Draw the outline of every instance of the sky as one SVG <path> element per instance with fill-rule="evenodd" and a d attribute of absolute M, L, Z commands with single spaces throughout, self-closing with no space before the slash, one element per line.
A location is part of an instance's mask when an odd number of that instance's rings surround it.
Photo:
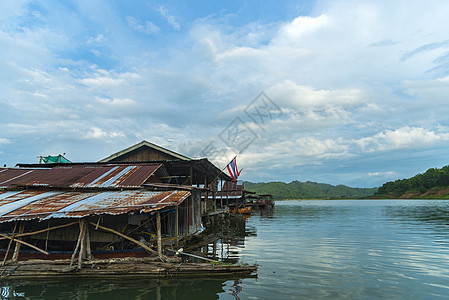
<path fill-rule="evenodd" d="M 255 182 L 284 181 L 311 181 L 360 187 L 377 187 L 388 181 L 411 177 L 428 169 L 449 165 L 449 40 L 449 1 L 311 1 L 254 1 L 250 0 L 208 1 L 104 1 L 100 0 L 56 1 L 0 0 L 0 164 L 13 167 L 18 163 L 39 163 L 39 156 L 64 154 L 72 162 L 93 162 L 145 140 L 193 158 L 207 157 L 221 169 L 236 155 L 239 169 L 243 169 L 239 179 Z"/>

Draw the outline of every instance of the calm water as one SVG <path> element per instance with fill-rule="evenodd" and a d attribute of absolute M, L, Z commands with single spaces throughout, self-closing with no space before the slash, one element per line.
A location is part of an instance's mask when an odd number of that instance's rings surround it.
<path fill-rule="evenodd" d="M 449 200 L 347 200 L 343 201 L 299 201 L 277 202 L 274 210 L 254 215 L 246 220 L 230 220 L 231 229 L 223 229 L 223 234 L 230 235 L 214 246 L 207 248 L 226 260 L 260 264 L 258 278 L 194 279 L 189 280 L 169 279 L 159 281 L 149 280 L 111 282 L 101 281 L 49 282 L 2 282 L 2 299 L 16 298 L 39 299 L 351 299 L 436 299 L 449 298 Z"/>

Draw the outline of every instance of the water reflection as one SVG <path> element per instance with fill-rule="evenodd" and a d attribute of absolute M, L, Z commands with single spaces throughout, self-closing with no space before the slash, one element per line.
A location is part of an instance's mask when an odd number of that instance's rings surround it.
<path fill-rule="evenodd" d="M 191 279 L 137 280 L 129 282 L 83 281 L 57 283 L 11 282 L 4 284 L 4 299 L 26 297 L 30 299 L 52 298 L 63 299 L 249 299 L 446 299 L 449 292 L 449 229 L 449 201 L 377 200 L 340 200 L 336 201 L 299 201 L 277 202 L 274 210 L 256 213 L 247 219 L 241 218 L 231 219 L 223 226 L 215 229 L 219 239 L 203 247 L 203 251 L 212 257 L 224 260 L 259 264 L 258 278 Z"/>
<path fill-rule="evenodd" d="M 55 281 L 49 282 L 23 281 L 19 283 L 15 282 L 6 282 L 2 288 L 2 292 L 1 299 L 15 299 L 19 298 L 34 299 L 71 299 L 75 300 L 86 299 L 191 299 L 218 299 L 218 294 L 223 292 L 223 287 L 227 279 L 186 279 L 172 278 L 163 280 L 147 280 L 141 279 L 132 281 L 128 280 L 124 281 L 98 280 Z"/>
<path fill-rule="evenodd" d="M 214 227 L 208 229 L 207 234 L 215 235 L 216 239 L 193 251 L 192 252 L 198 255 L 201 255 L 208 258 L 218 260 L 222 262 L 236 264 L 241 263 L 239 253 L 244 248 L 246 239 L 248 237 L 257 237 L 257 228 L 253 225 L 248 225 L 247 219 L 251 217 L 248 215 L 233 215 Z"/>
<path fill-rule="evenodd" d="M 301 220 L 308 221 L 315 221 L 319 222 L 321 218 L 328 218 L 334 216 L 340 216 L 351 208 L 345 205 L 345 201 L 340 201 L 332 200 L 331 202 L 320 200 L 303 200 L 301 201 L 284 201 L 276 202 L 276 209 L 274 217 L 278 219 L 282 219 L 284 221 L 290 221 L 291 219 L 298 220 L 299 216 Z"/>
<path fill-rule="evenodd" d="M 134 280 L 90 280 L 38 281 L 33 280 L 23 281 L 4 281 L 0 283 L 1 291 L 1 299 L 18 299 L 22 298 L 31 299 L 105 299 L 109 300 L 114 299 L 218 299 L 220 294 L 228 295 L 232 299 L 239 299 L 244 287 L 244 278 L 231 276 L 223 278 L 209 278 L 205 279 L 199 278 L 194 279 L 170 278 L 155 280 L 138 279 Z M 209 231 L 215 234 L 220 238 L 200 248 L 194 253 L 199 254 L 228 263 L 242 263 L 239 254 L 244 247 L 246 237 L 257 237 L 257 228 L 253 225 L 248 225 L 248 217 L 234 216 Z"/>
<path fill-rule="evenodd" d="M 410 202 L 407 202 L 408 205 L 391 205 L 386 208 L 386 214 L 393 220 L 401 221 L 407 223 L 416 224 L 421 223 L 419 224 L 425 223 L 426 225 L 430 224 L 439 226 L 444 224 L 444 226 L 449 225 L 449 202 L 444 200 L 434 201 L 423 201 L 418 200 L 414 201 L 414 205 L 410 205 Z"/>
<path fill-rule="evenodd" d="M 435 237 L 435 242 L 445 245 L 449 245 L 449 201 L 443 200 L 428 201 L 416 200 L 410 200 L 406 203 L 396 202 L 385 208 L 385 213 L 391 222 L 408 228 L 410 230 L 406 233 L 411 233 L 413 230 L 418 231 L 425 231 L 431 234 Z M 413 206 L 409 204 L 413 202 Z"/>

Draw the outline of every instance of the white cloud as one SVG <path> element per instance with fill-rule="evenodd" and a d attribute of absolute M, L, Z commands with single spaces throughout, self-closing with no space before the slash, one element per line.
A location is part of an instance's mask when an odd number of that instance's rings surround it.
<path fill-rule="evenodd" d="M 429 146 L 441 140 L 449 140 L 449 133 L 440 133 L 440 134 L 421 128 L 406 126 L 395 130 L 386 130 L 369 137 L 362 138 L 354 141 L 354 143 L 360 147 L 364 151 L 369 152 L 401 149 L 414 147 L 413 148 Z"/>
<path fill-rule="evenodd" d="M 88 37 L 86 44 L 90 46 L 91 45 L 101 45 L 106 43 L 107 41 L 106 37 L 102 34 L 97 34 L 97 36 L 95 37 Z"/>
<path fill-rule="evenodd" d="M 136 18 L 131 9 L 143 9 L 138 3 L 119 5 L 127 9 L 119 10 L 106 4 L 98 16 L 86 18 L 82 12 L 91 12 L 99 4 L 74 4 L 76 9 L 63 5 L 48 5 L 39 11 L 39 3 L 34 3 L 32 12 L 26 2 L 15 1 L 0 12 L 0 67 L 1 106 L 5 111 L 0 122 L 4 136 L 45 145 L 65 141 L 80 152 L 102 147 L 107 140 L 116 145 L 118 150 L 144 139 L 175 149 L 187 141 L 196 140 L 202 147 L 209 140 L 215 138 L 238 115 L 261 137 L 242 154 L 241 164 L 249 169 L 248 177 L 260 175 L 264 168 L 274 168 L 280 176 L 288 176 L 283 170 L 299 166 L 314 165 L 309 174 L 325 174 L 325 167 L 338 171 L 338 163 L 354 161 L 354 168 L 366 177 L 383 177 L 371 166 L 383 163 L 386 158 L 376 159 L 385 151 L 408 150 L 417 152 L 443 146 L 448 143 L 449 47 L 447 40 L 449 4 L 437 1 L 433 4 L 366 1 L 324 1 L 314 8 L 312 15 L 266 22 L 241 19 L 236 23 L 236 15 L 219 13 L 199 19 L 191 19 L 192 10 L 177 19 L 180 8 L 160 6 L 148 12 L 148 17 Z M 244 114 L 243 110 L 263 90 L 283 111 L 282 117 L 272 120 L 263 131 Z M 180 33 L 164 36 L 154 19 L 166 23 Z M 19 151 L 13 143 L 7 143 L 8 139 L 0 139 L 0 143 L 11 152 Z M 198 146 L 189 146 L 187 151 L 193 156 L 203 149 Z M 444 162 L 445 155 L 431 157 Z M 129 34 L 131 29 L 140 34 Z"/>
<path fill-rule="evenodd" d="M 268 89 L 267 92 L 281 104 L 290 107 L 297 107 L 295 108 L 313 106 L 336 105 L 353 105 L 365 102 L 363 95 L 363 91 L 354 88 L 342 89 L 326 89 L 317 90 L 311 87 L 300 85 L 290 80 L 286 80 L 276 84 Z"/>
<path fill-rule="evenodd" d="M 146 34 L 148 35 L 157 34 L 160 30 L 160 28 L 150 21 L 147 21 L 143 22 L 143 21 L 127 15 L 126 19 L 129 26 L 134 30 L 140 33 Z"/>
<path fill-rule="evenodd" d="M 332 22 L 330 17 L 326 15 L 320 15 L 322 16 L 314 17 L 302 16 L 298 17 L 291 22 L 286 23 L 285 25 L 280 28 L 278 35 L 272 42 L 275 46 L 296 46 L 301 44 L 302 38 L 308 35 L 316 34 L 317 31 L 324 29 L 332 25 Z"/>
<path fill-rule="evenodd" d="M 8 139 L 4 138 L 0 138 L 0 144 L 9 144 L 12 142 Z"/>
<path fill-rule="evenodd" d="M 97 98 L 97 101 L 103 104 L 116 107 L 123 107 L 133 105 L 137 104 L 136 103 L 134 100 L 127 98 L 122 99 L 118 98 L 109 99 L 105 98 Z"/>
<path fill-rule="evenodd" d="M 176 22 L 175 18 L 173 15 L 169 14 L 168 10 L 164 6 L 160 6 L 158 9 L 158 12 L 163 16 L 173 29 L 178 30 L 180 30 L 180 26 L 178 22 Z"/>
<path fill-rule="evenodd" d="M 387 177 L 391 176 L 395 174 L 395 172 L 391 171 L 387 171 L 383 172 L 372 172 L 368 173 L 368 176 L 383 176 Z"/>
<path fill-rule="evenodd" d="M 108 132 L 103 130 L 100 128 L 96 127 L 92 127 L 85 135 L 84 137 L 88 139 L 105 139 L 110 138 L 125 137 L 125 135 L 123 132 L 119 131 L 112 131 Z"/>
<path fill-rule="evenodd" d="M 105 87 L 115 87 L 124 85 L 131 84 L 132 81 L 140 78 L 140 75 L 136 73 L 126 72 L 122 73 L 118 73 L 102 69 L 95 69 L 94 72 L 85 78 L 79 80 L 83 84 L 84 84 L 90 88 Z"/>

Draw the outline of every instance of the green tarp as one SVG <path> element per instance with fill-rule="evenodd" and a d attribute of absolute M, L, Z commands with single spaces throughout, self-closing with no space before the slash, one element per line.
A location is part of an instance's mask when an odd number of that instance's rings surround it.
<path fill-rule="evenodd" d="M 59 156 L 50 156 L 42 157 L 42 161 L 46 164 L 57 163 L 71 163 L 71 162 L 61 155 L 57 155 Z"/>

